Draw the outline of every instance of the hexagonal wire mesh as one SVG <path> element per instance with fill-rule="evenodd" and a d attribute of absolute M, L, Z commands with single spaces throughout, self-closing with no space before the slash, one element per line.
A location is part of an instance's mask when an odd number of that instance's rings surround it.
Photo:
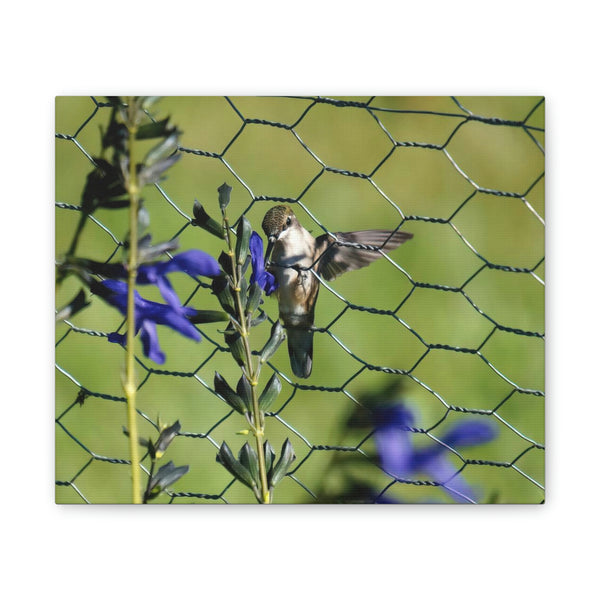
<path fill-rule="evenodd" d="M 366 99 L 181 97 L 161 99 L 158 106 L 182 131 L 179 161 L 163 181 L 144 194 L 154 240 L 178 238 L 182 249 L 199 247 L 216 257 L 223 248 L 205 232 L 190 226 L 193 200 L 197 197 L 209 212 L 218 213 L 216 188 L 225 181 L 232 186 L 231 221 L 245 215 L 259 233 L 263 214 L 275 203 L 290 204 L 303 225 L 314 233 L 375 228 L 410 230 L 415 238 L 367 268 L 322 285 L 317 308 L 313 375 L 300 381 L 292 373 L 284 345 L 268 364 L 283 382 L 283 391 L 267 418 L 267 436 L 276 449 L 287 436 L 292 442 L 298 458 L 276 491 L 275 501 L 288 503 L 348 501 L 449 502 L 455 478 L 465 478 L 478 493 L 465 502 L 543 502 L 544 452 L 544 284 L 543 97 L 428 98 L 376 97 Z M 125 424 L 125 399 L 121 388 L 122 348 L 103 339 L 123 324 L 116 312 L 92 299 L 92 307 L 57 325 L 56 360 L 56 502 L 129 502 L 130 494 L 129 458 L 121 426 Z M 223 439 L 235 450 L 244 440 L 236 435 L 245 424 L 213 391 L 211 381 L 216 370 L 235 381 L 235 367 L 217 324 L 199 326 L 203 339 L 200 344 L 160 331 L 168 362 L 160 368 L 139 355 L 138 409 L 142 433 L 155 434 L 159 417 L 165 423 L 179 419 L 183 429 L 168 452 L 175 464 L 190 464 L 190 470 L 159 502 L 253 502 L 253 497 L 214 460 Z M 56 103 L 56 254 L 64 252 L 74 232 L 82 186 L 100 148 L 99 129 L 108 123 L 108 104 L 93 98 L 62 97 Z M 410 478 L 384 472 L 378 459 L 369 401 L 374 398 L 402 401 L 415 416 L 406 430 L 416 448 L 442 447 L 453 467 L 452 476 L 442 481 L 418 469 Z M 77 254 L 106 262 L 120 257 L 127 220 L 120 211 L 101 211 L 90 217 Z M 444 435 L 468 419 L 495 423 L 496 440 L 477 447 L 452 446 Z M 186 304 L 198 308 L 219 308 L 206 283 L 182 275 L 174 285 Z M 57 290 L 57 306 L 70 298 L 78 287 L 68 279 Z M 253 348 L 263 347 L 270 326 L 257 327 Z M 267 298 L 264 306 L 271 322 L 277 319 L 277 302 Z"/>

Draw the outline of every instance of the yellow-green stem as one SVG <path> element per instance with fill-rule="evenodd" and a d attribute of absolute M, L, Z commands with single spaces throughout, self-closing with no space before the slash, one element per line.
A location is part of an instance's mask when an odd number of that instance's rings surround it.
<path fill-rule="evenodd" d="M 135 356 L 134 352 L 135 336 L 135 285 L 137 274 L 138 250 L 137 246 L 138 236 L 138 216 L 139 194 L 137 183 L 137 176 L 133 150 L 136 128 L 134 115 L 135 107 L 130 102 L 130 110 L 128 126 L 129 132 L 129 179 L 127 189 L 130 201 L 129 222 L 128 294 L 127 309 L 127 335 L 125 380 L 124 387 L 127 403 L 127 416 L 129 436 L 129 446 L 131 463 L 132 489 L 132 503 L 141 505 L 141 495 L 136 405 Z"/>
<path fill-rule="evenodd" d="M 249 332 L 244 308 L 241 301 L 240 288 L 240 283 L 235 255 L 231 241 L 228 220 L 224 215 L 224 220 L 226 235 L 232 267 L 235 303 L 241 329 L 240 333 L 243 341 L 246 360 L 247 375 L 251 386 L 252 402 L 252 419 L 253 425 L 252 429 L 256 440 L 259 474 L 261 490 L 261 502 L 268 505 L 271 501 L 267 479 L 266 464 L 263 442 L 264 434 L 264 426 L 258 401 L 257 390 L 257 383 L 258 367 L 255 371 L 252 361 L 252 355 L 248 337 Z"/>

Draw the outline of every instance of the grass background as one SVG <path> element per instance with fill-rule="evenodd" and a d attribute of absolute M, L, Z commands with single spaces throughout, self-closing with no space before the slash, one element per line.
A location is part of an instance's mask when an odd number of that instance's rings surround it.
<path fill-rule="evenodd" d="M 372 175 L 377 188 L 364 179 L 326 171 L 289 130 L 257 122 L 244 124 L 242 118 L 294 125 L 312 103 L 307 99 L 242 97 L 227 99 L 207 97 L 173 97 L 160 100 L 158 117 L 170 116 L 183 132 L 180 143 L 186 148 L 224 154 L 224 160 L 184 152 L 161 186 L 143 191 L 155 241 L 179 235 L 181 249 L 199 247 L 217 256 L 223 246 L 203 231 L 185 226 L 196 197 L 212 214 L 217 214 L 217 188 L 225 181 L 233 187 L 230 215 L 237 218 L 244 210 L 256 230 L 271 202 L 252 201 L 261 196 L 302 199 L 295 210 L 302 223 L 315 233 L 398 226 L 404 216 L 428 217 L 402 225 L 416 237 L 390 256 L 406 273 L 384 260 L 332 283 L 336 292 L 352 304 L 393 311 L 413 288 L 412 281 L 460 287 L 485 264 L 453 230 L 452 224 L 478 253 L 491 263 L 531 269 L 544 255 L 544 227 L 520 198 L 477 193 L 464 205 L 475 189 L 464 174 L 480 187 L 524 194 L 532 207 L 544 217 L 544 180 L 531 187 L 544 170 L 544 155 L 524 129 L 470 121 L 458 130 L 445 148 L 462 173 L 440 149 L 399 146 Z M 276 502 L 313 502 L 303 486 L 333 497 L 344 490 L 347 472 L 381 490 L 392 481 L 375 466 L 349 453 L 311 449 L 317 446 L 352 446 L 365 438 L 365 432 L 346 427 L 355 406 L 348 394 L 359 399 L 402 376 L 362 369 L 362 361 L 395 369 L 411 369 L 427 349 L 411 330 L 427 343 L 478 348 L 494 327 L 458 293 L 417 287 L 396 314 L 410 329 L 390 316 L 347 310 L 329 329 L 352 352 L 351 356 L 327 334 L 315 335 L 315 366 L 308 385 L 345 389 L 337 392 L 298 389 L 283 346 L 271 362 L 288 378 L 274 410 L 283 409 L 266 425 L 269 439 L 277 450 L 289 436 L 302 464 L 295 475 L 302 485 L 288 478 L 276 490 Z M 435 348 L 411 372 L 427 388 L 404 376 L 402 396 L 418 416 L 415 425 L 439 436 L 454 423 L 472 417 L 458 410 L 448 413 L 443 402 L 460 409 L 496 410 L 499 434 L 494 442 L 460 452 L 465 458 L 513 463 L 519 469 L 469 465 L 462 473 L 482 491 L 482 498 L 505 502 L 540 502 L 544 494 L 529 478 L 544 484 L 544 454 L 527 440 L 544 443 L 544 398 L 519 392 L 478 356 Z M 77 334 L 61 323 L 57 324 L 56 412 L 61 416 L 56 435 L 56 480 L 73 481 L 91 503 L 130 501 L 129 467 L 91 457 L 127 459 L 127 440 L 120 431 L 126 416 L 120 388 L 124 351 L 103 338 Z M 233 383 L 240 376 L 230 357 L 214 348 L 223 341 L 217 324 L 201 327 L 205 338 L 199 345 L 166 329 L 158 332 L 168 359 L 159 372 L 140 370 L 139 408 L 153 420 L 181 421 L 183 431 L 205 434 L 236 449 L 243 445 L 241 416 L 232 415 L 208 389 L 216 369 Z M 327 167 L 370 174 L 393 149 L 389 137 L 365 109 L 318 104 L 293 127 L 297 135 Z M 107 124 L 109 112 L 86 97 L 58 97 L 56 103 L 56 132 L 75 136 L 76 141 L 56 139 L 56 201 L 78 205 L 90 163 L 84 152 L 96 157 L 100 150 L 99 127 Z M 544 287 L 530 274 L 483 268 L 463 289 L 483 312 L 502 326 L 544 332 Z M 375 112 L 385 129 L 398 141 L 443 145 L 465 115 L 450 97 L 379 98 L 371 106 L 409 112 Z M 480 350 L 493 367 L 522 389 L 544 389 L 544 348 L 542 339 L 497 330 Z M 189 472 L 172 490 L 219 495 L 232 479 L 215 461 L 216 448 L 209 438 L 178 437 L 166 458 L 191 467 Z M 88 222 L 78 250 L 78 255 L 106 261 L 126 232 L 126 212 L 99 211 L 96 216 L 104 228 Z M 532 97 L 474 97 L 457 99 L 474 114 L 518 121 L 524 119 L 540 100 Z M 78 327 L 108 332 L 120 326 L 121 316 L 95 298 L 91 306 L 71 321 Z M 404 501 L 449 501 L 442 490 L 396 483 L 388 494 Z M 56 212 L 56 252 L 58 256 L 68 248 L 79 214 L 59 208 Z M 338 316 L 346 304 L 326 289 L 321 289 L 315 325 L 325 328 Z M 223 496 L 229 502 L 252 502 L 251 493 L 236 483 Z M 195 284 L 181 274 L 171 278 L 182 300 L 194 292 Z M 191 306 L 217 309 L 217 300 L 203 289 L 192 297 Z M 57 307 L 69 300 L 80 287 L 69 279 L 57 291 Z M 83 501 L 72 487 L 58 486 L 55 500 L 60 503 Z M 78 395 L 79 384 L 96 394 L 64 414 Z M 270 329 L 265 325 L 255 330 L 254 348 L 261 348 Z M 529 118 L 528 125 L 544 127 L 543 103 Z M 267 299 L 265 307 L 272 319 L 277 315 L 276 301 Z M 155 434 L 150 423 L 141 420 L 142 434 Z M 544 279 L 543 262 L 534 273 Z M 428 443 L 424 436 L 415 435 L 415 443 Z M 543 135 L 535 131 L 531 134 L 543 145 Z M 157 368 L 139 354 L 145 367 Z M 451 218 L 451 224 L 431 221 Z M 373 449 L 370 439 L 361 448 Z"/>

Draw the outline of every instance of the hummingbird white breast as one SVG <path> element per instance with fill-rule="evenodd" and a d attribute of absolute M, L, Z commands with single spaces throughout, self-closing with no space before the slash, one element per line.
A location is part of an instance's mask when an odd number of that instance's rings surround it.
<path fill-rule="evenodd" d="M 315 286 L 319 283 L 309 269 L 313 266 L 315 250 L 315 240 L 302 226 L 298 225 L 287 229 L 281 233 L 273 248 L 271 269 L 279 283 L 278 294 L 279 307 L 281 316 L 286 320 L 292 321 L 301 320 L 313 307 L 311 301 Z"/>

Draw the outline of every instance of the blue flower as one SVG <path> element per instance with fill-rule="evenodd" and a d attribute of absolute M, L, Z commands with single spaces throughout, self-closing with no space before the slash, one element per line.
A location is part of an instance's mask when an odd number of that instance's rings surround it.
<path fill-rule="evenodd" d="M 251 235 L 249 244 L 250 248 L 252 268 L 252 272 L 250 280 L 250 284 L 257 282 L 260 287 L 264 290 L 267 296 L 277 289 L 278 285 L 275 278 L 272 274 L 265 270 L 265 265 L 263 253 L 263 243 L 262 239 L 254 230 Z"/>
<path fill-rule="evenodd" d="M 165 363 L 165 356 L 160 347 L 156 328 L 156 324 L 165 325 L 189 338 L 200 341 L 200 334 L 187 318 L 197 313 L 195 309 L 180 306 L 176 307 L 147 300 L 141 297 L 138 292 L 134 290 L 135 320 L 135 333 L 141 332 L 140 336 L 143 346 L 144 355 L 159 364 Z M 99 283 L 95 283 L 91 286 L 91 290 L 102 297 L 105 301 L 119 310 L 123 315 L 127 315 L 127 303 L 128 287 L 127 283 L 116 280 L 107 279 Z M 114 332 L 108 335 L 109 341 L 126 346 L 126 335 Z"/>
<path fill-rule="evenodd" d="M 166 275 L 176 271 L 187 273 L 191 276 L 200 276 L 215 277 L 219 275 L 221 271 L 219 264 L 212 256 L 200 250 L 193 249 L 176 255 L 168 261 L 142 265 L 138 268 L 136 282 L 141 285 L 152 284 L 157 286 L 166 302 L 173 307 L 180 307 L 180 302 Z"/>
<path fill-rule="evenodd" d="M 175 293 L 166 275 L 173 272 L 183 272 L 195 277 L 198 276 L 215 277 L 219 275 L 221 271 L 219 264 L 212 256 L 200 250 L 193 249 L 181 253 L 166 261 L 160 261 L 139 265 L 137 274 L 136 283 L 140 285 L 156 285 L 167 303 L 177 308 L 180 304 L 179 299 Z M 120 263 L 111 263 L 107 264 L 85 259 L 73 259 L 74 264 L 81 266 L 85 270 L 108 279 L 127 279 L 128 274 L 127 265 Z"/>
<path fill-rule="evenodd" d="M 458 472 L 456 467 L 448 458 L 448 447 L 453 448 L 457 446 L 473 446 L 491 441 L 496 436 L 497 430 L 491 423 L 475 420 L 464 422 L 453 427 L 441 438 L 441 443 L 434 443 L 422 448 L 414 448 L 411 437 L 411 431 L 414 419 L 410 410 L 402 405 L 381 406 L 375 410 L 375 441 L 381 465 L 386 472 L 398 479 L 409 479 L 416 473 L 424 473 L 435 482 L 440 483 L 453 499 L 459 502 L 466 502 L 477 499 L 477 494 Z"/>
<path fill-rule="evenodd" d="M 156 328 L 157 324 L 166 325 L 187 337 L 199 341 L 200 335 L 188 318 L 195 315 L 198 311 L 182 305 L 166 274 L 179 271 L 194 276 L 216 277 L 221 271 L 219 264 L 213 257 L 200 250 L 194 249 L 181 253 L 166 261 L 150 263 L 139 266 L 136 281 L 140 285 L 156 285 L 167 304 L 161 304 L 144 299 L 138 292 L 134 290 L 135 322 L 136 334 L 140 332 L 144 355 L 159 364 L 164 363 L 166 358 L 160 347 Z M 116 278 L 127 278 L 127 270 L 125 265 L 106 265 L 101 267 L 100 273 L 111 277 L 101 282 L 94 282 L 89 289 L 100 296 L 108 303 L 115 307 L 125 316 L 127 315 L 127 295 L 128 285 Z M 109 341 L 126 346 L 126 335 L 114 332 L 108 335 Z"/>

